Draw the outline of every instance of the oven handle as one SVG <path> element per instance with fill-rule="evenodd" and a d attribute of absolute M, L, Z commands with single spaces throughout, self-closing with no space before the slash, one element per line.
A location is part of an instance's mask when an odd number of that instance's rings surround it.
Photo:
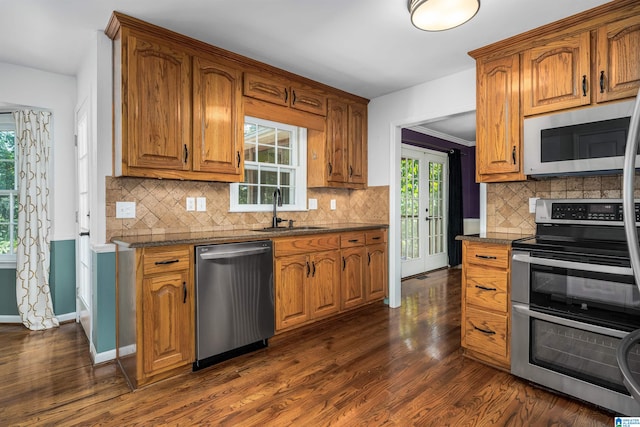
<path fill-rule="evenodd" d="M 587 331 L 621 339 L 625 337 L 628 333 L 628 332 L 613 329 L 587 323 L 577 321 L 531 310 L 528 305 L 512 302 L 512 310 L 519 314 L 533 318 L 546 321 L 568 327 Z"/>
<path fill-rule="evenodd" d="M 626 267 L 607 266 L 596 264 L 590 264 L 571 261 L 556 260 L 545 258 L 531 257 L 530 255 L 522 254 L 514 254 L 512 257 L 513 261 L 517 261 L 530 264 L 540 265 L 585 271 L 609 274 L 614 274 L 628 276 L 633 276 L 633 269 Z"/>

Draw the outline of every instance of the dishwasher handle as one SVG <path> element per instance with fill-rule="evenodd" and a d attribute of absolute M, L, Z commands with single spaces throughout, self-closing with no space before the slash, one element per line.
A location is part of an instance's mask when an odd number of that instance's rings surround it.
<path fill-rule="evenodd" d="M 206 260 L 225 259 L 237 257 L 244 256 L 256 255 L 270 252 L 272 248 L 268 247 L 261 247 L 259 248 L 244 249 L 238 250 L 233 250 L 221 252 L 215 252 L 201 253 L 200 256 L 201 259 Z"/>

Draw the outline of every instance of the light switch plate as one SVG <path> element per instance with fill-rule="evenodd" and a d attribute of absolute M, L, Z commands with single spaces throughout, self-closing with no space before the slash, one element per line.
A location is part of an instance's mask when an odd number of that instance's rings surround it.
<path fill-rule="evenodd" d="M 189 211 L 195 211 L 195 198 L 191 197 L 187 197 L 186 200 L 186 210 Z"/>
<path fill-rule="evenodd" d="M 206 211 L 206 198 L 204 197 L 198 197 L 196 200 L 196 210 L 201 212 Z"/>
<path fill-rule="evenodd" d="M 331 199 L 330 204 L 330 209 L 332 210 L 336 210 L 337 206 L 336 208 L 336 201 L 335 199 Z"/>
<path fill-rule="evenodd" d="M 317 199 L 308 199 L 308 209 L 311 210 L 317 210 L 318 208 L 318 206 Z"/>
<path fill-rule="evenodd" d="M 535 213 L 536 205 L 536 201 L 540 198 L 529 198 L 529 213 Z"/>
<path fill-rule="evenodd" d="M 116 202 L 116 218 L 126 219 L 127 218 L 135 218 L 136 210 L 136 206 L 135 202 Z"/>

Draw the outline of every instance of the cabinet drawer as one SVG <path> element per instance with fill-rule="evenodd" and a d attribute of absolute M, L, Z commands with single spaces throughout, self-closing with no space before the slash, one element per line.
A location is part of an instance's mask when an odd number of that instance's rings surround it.
<path fill-rule="evenodd" d="M 348 232 L 341 234 L 341 248 L 346 248 L 358 246 L 363 246 L 365 243 L 365 232 Z"/>
<path fill-rule="evenodd" d="M 480 265 L 507 269 L 509 266 L 509 247 L 505 245 L 484 243 L 467 241 L 466 244 L 465 262 L 472 264 L 480 264 Z"/>
<path fill-rule="evenodd" d="M 284 256 L 321 251 L 336 249 L 340 248 L 340 234 L 320 234 L 322 235 L 303 236 L 288 238 L 280 238 L 274 239 L 274 257 Z"/>
<path fill-rule="evenodd" d="M 504 359 L 508 356 L 507 339 L 507 314 L 496 314 L 477 309 L 467 306 L 466 309 L 464 346 L 469 349 L 486 354 L 498 356 Z"/>
<path fill-rule="evenodd" d="M 143 260 L 144 274 L 146 275 L 171 271 L 188 270 L 190 265 L 189 259 L 190 252 L 187 246 L 174 247 L 166 246 L 168 247 L 148 248 L 144 250 Z"/>
<path fill-rule="evenodd" d="M 465 273 L 466 277 L 466 302 L 473 305 L 506 313 L 508 308 L 508 272 L 502 269 L 486 268 L 475 265 L 469 265 L 466 269 Z"/>
<path fill-rule="evenodd" d="M 384 243 L 388 240 L 386 240 L 386 235 L 387 237 L 386 231 L 381 229 L 382 230 L 374 230 L 365 232 L 365 236 L 366 242 L 367 245 L 379 243 Z"/>

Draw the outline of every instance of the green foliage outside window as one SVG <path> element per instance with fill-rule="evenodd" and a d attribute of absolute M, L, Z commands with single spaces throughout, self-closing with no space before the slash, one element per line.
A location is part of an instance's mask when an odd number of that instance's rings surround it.
<path fill-rule="evenodd" d="M 15 237 L 17 233 L 17 214 L 18 208 L 15 175 L 15 133 L 12 131 L 0 131 L 0 254 L 10 254 L 15 253 Z"/>

